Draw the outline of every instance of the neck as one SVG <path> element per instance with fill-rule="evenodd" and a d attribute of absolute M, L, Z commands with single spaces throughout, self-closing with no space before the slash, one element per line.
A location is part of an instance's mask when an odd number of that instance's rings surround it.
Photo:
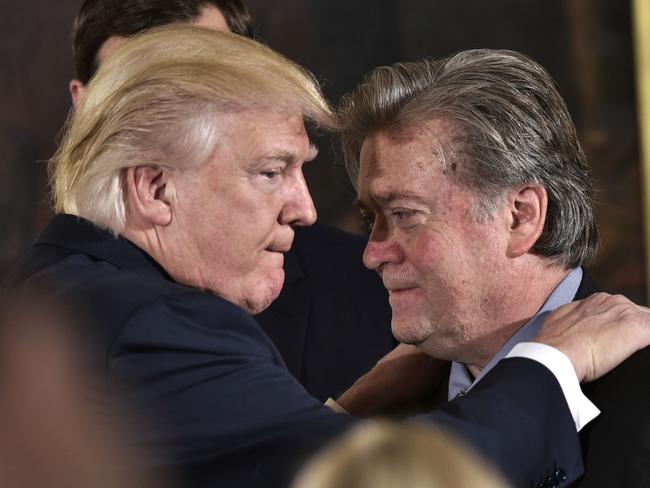
<path fill-rule="evenodd" d="M 534 256 L 527 265 L 514 274 L 506 281 L 492 308 L 495 314 L 492 320 L 488 319 L 482 328 L 486 332 L 476 338 L 473 345 L 464 345 L 472 357 L 467 357 L 463 362 L 474 377 L 478 376 L 487 363 L 493 358 L 506 342 L 511 337 L 539 311 L 550 295 L 571 271 L 551 264 Z"/>
<path fill-rule="evenodd" d="M 155 227 L 138 227 L 132 224 L 127 223 L 127 225 L 120 235 L 130 241 L 148 254 L 171 276 L 178 282 L 178 274 L 175 268 L 169 263 L 173 263 L 169 258 L 166 252 L 164 242 Z"/>

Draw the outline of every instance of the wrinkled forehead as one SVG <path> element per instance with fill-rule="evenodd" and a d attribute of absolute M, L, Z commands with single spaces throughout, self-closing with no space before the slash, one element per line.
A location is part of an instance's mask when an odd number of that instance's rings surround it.
<path fill-rule="evenodd" d="M 270 162 L 274 160 L 288 164 L 304 163 L 315 158 L 317 154 L 317 149 L 309 140 L 302 114 L 297 111 L 289 111 L 271 107 L 266 108 L 249 108 L 238 110 L 219 116 L 220 130 L 222 135 L 221 142 L 215 150 L 221 153 L 234 153 L 245 155 L 244 160 L 251 164 Z"/>
<path fill-rule="evenodd" d="M 457 167 L 459 156 L 462 151 L 463 133 L 457 123 L 449 119 L 439 117 L 431 119 L 398 124 L 375 131 L 367 136 L 362 142 L 359 157 L 359 172 L 357 185 L 362 177 L 366 178 L 380 176 L 389 170 L 393 171 L 405 170 L 409 167 L 414 165 L 419 168 L 432 167 L 440 168 L 445 174 Z"/>

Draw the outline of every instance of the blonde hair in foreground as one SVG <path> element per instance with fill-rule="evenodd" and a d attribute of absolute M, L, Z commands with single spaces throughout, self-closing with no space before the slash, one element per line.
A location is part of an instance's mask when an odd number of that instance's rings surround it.
<path fill-rule="evenodd" d="M 85 99 L 71 115 L 60 147 L 50 162 L 49 168 L 55 211 L 81 216 L 116 234 L 122 232 L 126 219 L 122 180 L 124 169 L 137 166 L 153 166 L 175 171 L 196 168 L 208 159 L 218 143 L 220 131 L 219 114 L 255 108 L 262 108 L 303 114 L 304 118 L 317 126 L 331 129 L 336 126 L 336 120 L 312 75 L 279 54 L 256 42 L 236 35 L 198 27 L 176 25 L 156 28 L 128 40 L 101 67 L 89 84 Z"/>
<path fill-rule="evenodd" d="M 292 488 L 485 488 L 507 488 L 507 484 L 501 480 L 475 455 L 457 441 L 446 434 L 431 427 L 417 424 L 395 424 L 384 422 L 372 422 L 363 425 L 353 430 L 342 439 L 322 452 L 304 468 L 295 481 Z"/>

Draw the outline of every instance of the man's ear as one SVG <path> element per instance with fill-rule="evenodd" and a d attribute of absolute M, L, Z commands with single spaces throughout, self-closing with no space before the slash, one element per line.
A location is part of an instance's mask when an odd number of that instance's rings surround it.
<path fill-rule="evenodd" d="M 73 105 L 77 107 L 79 103 L 85 95 L 86 86 L 78 79 L 72 79 L 69 83 L 69 90 L 71 97 Z"/>
<path fill-rule="evenodd" d="M 170 172 L 157 166 L 139 166 L 137 167 L 127 168 L 125 175 L 125 185 L 127 204 L 130 213 L 129 220 L 138 221 L 146 225 L 165 226 L 171 222 L 172 217 L 171 196 L 173 192 L 169 179 Z"/>
<path fill-rule="evenodd" d="M 518 257 L 528 252 L 538 240 L 543 231 L 546 215 L 548 199 L 546 190 L 538 185 L 528 185 L 510 193 L 509 198 L 510 215 L 509 224 L 508 257 Z"/>

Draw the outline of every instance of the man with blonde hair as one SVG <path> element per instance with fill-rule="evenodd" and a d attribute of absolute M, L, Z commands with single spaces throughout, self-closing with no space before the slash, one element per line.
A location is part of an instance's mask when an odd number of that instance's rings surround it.
<path fill-rule="evenodd" d="M 273 304 L 255 317 L 280 352 L 288 369 L 311 395 L 323 400 L 341 393 L 397 344 L 390 331 L 390 311 L 386 292 L 376 274 L 364 267 L 361 259 L 366 239 L 318 223 L 307 227 L 295 227 L 294 241 L 284 260 L 285 281 L 282 292 Z M 75 105 L 84 97 L 85 86 L 102 63 L 128 38 L 152 27 L 171 24 L 188 24 L 229 31 L 252 39 L 253 29 L 251 15 L 240 0 L 84 0 L 74 23 L 74 58 L 77 77 L 70 82 L 70 94 Z M 335 353 L 337 360 L 326 369 L 320 366 L 327 361 Z"/>
<path fill-rule="evenodd" d="M 153 470 L 172 471 L 190 486 L 286 486 L 299 463 L 313 451 L 355 423 L 352 417 L 335 413 L 307 393 L 287 371 L 279 353 L 250 314 L 261 312 L 278 296 L 284 282 L 283 255 L 293 243 L 293 227 L 313 223 L 316 214 L 302 174 L 302 166 L 317 155 L 306 134 L 305 122 L 325 129 L 338 124 L 311 75 L 264 46 L 238 36 L 195 27 L 175 26 L 151 30 L 124 43 L 101 67 L 74 113 L 50 167 L 56 212 L 23 264 L 16 281 L 28 287 L 44 284 L 57 298 L 78 308 L 94 347 L 91 355 L 104 393 L 114 395 L 144 414 L 136 432 L 139 443 L 156 450 L 140 463 Z M 603 299 L 563 309 L 546 327 L 544 341 L 558 346 L 570 359 L 551 347 L 556 362 L 515 357 L 501 361 L 471 394 L 423 417 L 459 434 L 519 483 L 526 483 L 555 466 L 561 466 L 570 481 L 582 473 L 575 424 L 584 413 L 577 381 L 602 375 L 649 339 L 646 312 L 628 304 Z M 387 389 L 376 391 L 377 377 L 386 371 L 399 376 L 392 363 L 378 366 L 341 398 L 340 406 L 354 412 L 370 393 L 385 398 L 415 379 L 396 377 Z M 590 340 L 585 344 L 570 326 L 586 321 Z M 627 311 L 624 320 L 612 324 L 611 310 Z"/>

